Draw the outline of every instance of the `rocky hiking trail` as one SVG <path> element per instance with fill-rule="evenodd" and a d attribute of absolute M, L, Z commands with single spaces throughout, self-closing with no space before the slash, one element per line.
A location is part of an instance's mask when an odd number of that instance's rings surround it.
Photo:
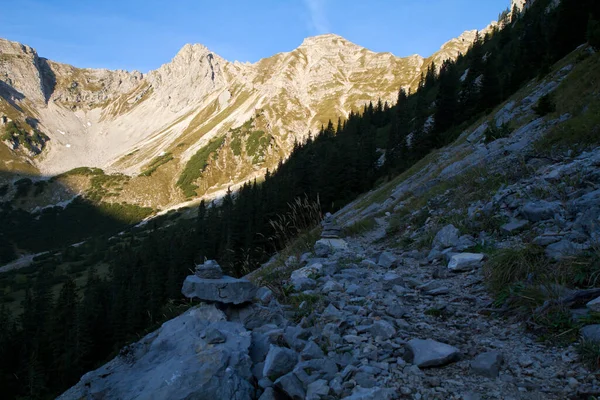
<path fill-rule="evenodd" d="M 327 300 L 331 306 L 324 311 L 334 314 L 343 327 L 336 338 L 338 349 L 350 349 L 359 362 L 352 379 L 348 380 L 344 387 L 349 388 L 354 385 L 369 389 L 373 396 L 357 396 L 352 398 L 378 398 L 373 394 L 385 392 L 373 388 L 391 388 L 390 398 L 441 399 L 563 399 L 577 392 L 584 384 L 595 382 L 594 376 L 576 363 L 575 348 L 556 348 L 541 344 L 518 323 L 512 324 L 505 320 L 486 316 L 482 312 L 490 307 L 491 300 L 484 285 L 481 269 L 465 272 L 448 272 L 446 263 L 429 263 L 424 252 L 389 251 L 386 247 L 372 242 L 373 236 L 370 232 L 361 236 L 348 239 L 349 253 L 340 259 L 348 257 L 360 262 L 346 264 L 346 268 L 326 279 L 320 290 L 327 292 Z M 438 235 L 437 241 L 444 240 L 443 235 Z"/>
<path fill-rule="evenodd" d="M 314 252 L 288 258 L 287 267 L 293 271 L 287 285 L 290 299 L 296 298 L 295 307 L 280 303 L 268 287 L 254 288 L 248 280 L 223 276 L 219 265 L 213 261 L 197 266 L 196 273 L 185 280 L 182 290 L 186 296 L 199 298 L 207 302 L 164 324 L 160 329 L 122 351 L 118 357 L 98 370 L 85 375 L 80 383 L 59 398 L 107 398 L 290 399 L 547 399 L 588 398 L 583 395 L 599 391 L 597 379 L 577 362 L 578 357 L 573 347 L 554 347 L 540 343 L 518 323 L 486 315 L 491 303 L 482 274 L 482 257 L 473 253 L 459 253 L 472 242 L 451 225 L 442 228 L 433 239 L 432 248 L 445 251 L 450 261 L 430 259 L 427 252 L 388 247 L 381 235 L 386 223 L 382 218 L 372 231 L 346 238 L 337 237 L 340 230 L 330 215 L 324 222 L 323 237 L 314 245 Z"/>

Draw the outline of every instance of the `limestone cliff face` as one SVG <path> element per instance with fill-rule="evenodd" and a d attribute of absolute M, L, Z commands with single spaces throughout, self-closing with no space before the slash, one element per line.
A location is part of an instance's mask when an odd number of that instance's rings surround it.
<path fill-rule="evenodd" d="M 35 166 L 45 175 L 55 175 L 81 166 L 98 167 L 112 173 L 119 172 L 130 176 L 133 184 L 112 199 L 159 207 L 180 203 L 186 198 L 176 184 L 192 156 L 210 144 L 219 143 L 208 166 L 193 182 L 199 189 L 195 195 L 200 196 L 259 176 L 289 155 L 294 142 L 306 138 L 310 131 L 315 132 L 330 119 L 334 120 L 362 107 L 370 101 L 395 101 L 399 87 L 415 88 L 422 72 L 434 61 L 437 65 L 466 51 L 474 40 L 476 31 L 469 31 L 443 45 L 440 51 L 426 59 L 417 55 L 401 58 L 389 53 L 375 53 L 333 34 L 308 38 L 294 51 L 277 54 L 253 64 L 230 63 L 200 44 L 184 46 L 172 61 L 147 74 L 136 72 L 83 69 L 43 59 L 31 47 L 0 39 L 0 113 L 27 126 L 27 120 L 50 137 L 44 154 L 33 158 L 14 153 L 9 161 L 14 165 L 17 157 Z M 252 135 L 263 147 L 239 151 L 231 145 L 249 140 Z M 141 194 L 139 189 L 154 185 L 161 189 Z M 247 127 L 245 136 L 237 133 L 242 126 Z"/>

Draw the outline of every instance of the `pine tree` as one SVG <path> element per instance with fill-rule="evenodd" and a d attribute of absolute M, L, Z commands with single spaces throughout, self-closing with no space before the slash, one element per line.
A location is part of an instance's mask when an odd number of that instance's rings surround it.
<path fill-rule="evenodd" d="M 53 376 L 64 385 L 69 384 L 76 380 L 80 373 L 79 360 L 79 351 L 77 329 L 77 317 L 78 303 L 77 288 L 74 280 L 68 280 L 63 286 L 58 297 L 52 314 L 53 318 L 51 326 L 51 343 L 53 358 Z"/>
<path fill-rule="evenodd" d="M 434 126 L 432 132 L 433 136 L 432 143 L 434 147 L 439 147 L 445 144 L 445 139 L 442 135 L 454 125 L 459 117 L 459 92 L 460 82 L 456 66 L 452 61 L 446 61 L 442 66 L 439 77 L 439 88 L 436 100 L 436 110 L 434 116 Z"/>

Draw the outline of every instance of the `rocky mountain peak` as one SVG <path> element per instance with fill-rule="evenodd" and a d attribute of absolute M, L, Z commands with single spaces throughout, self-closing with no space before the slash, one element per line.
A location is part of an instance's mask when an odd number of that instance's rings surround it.
<path fill-rule="evenodd" d="M 192 44 L 188 43 L 183 46 L 175 56 L 172 61 L 175 62 L 191 62 L 195 60 L 201 59 L 212 52 L 205 46 L 201 44 L 197 43 Z"/>
<path fill-rule="evenodd" d="M 351 48 L 358 51 L 362 50 L 364 48 L 351 42 L 340 36 L 336 34 L 324 34 L 320 35 L 306 38 L 299 47 L 299 49 L 310 50 L 318 49 L 321 50 L 330 50 L 334 51 L 343 48 Z"/>
<path fill-rule="evenodd" d="M 26 54 L 33 55 L 37 57 L 37 53 L 34 49 L 27 45 L 15 42 L 0 38 L 0 54 L 7 55 L 19 55 Z"/>

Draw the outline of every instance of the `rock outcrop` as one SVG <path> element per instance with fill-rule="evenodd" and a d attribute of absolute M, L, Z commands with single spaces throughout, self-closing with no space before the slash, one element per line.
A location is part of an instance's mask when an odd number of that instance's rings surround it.
<path fill-rule="evenodd" d="M 252 383 L 251 360 L 249 354 L 251 335 L 240 323 L 227 321 L 225 314 L 213 305 L 195 307 L 178 317 L 165 323 L 156 331 L 149 334 L 138 342 L 122 349 L 119 355 L 102 367 L 83 376 L 78 384 L 57 398 L 61 400 L 83 399 L 129 399 L 133 398 L 194 399 L 215 400 L 219 399 L 246 400 L 255 399 L 255 389 Z M 219 332 L 219 340 L 214 342 L 214 332 Z"/>

